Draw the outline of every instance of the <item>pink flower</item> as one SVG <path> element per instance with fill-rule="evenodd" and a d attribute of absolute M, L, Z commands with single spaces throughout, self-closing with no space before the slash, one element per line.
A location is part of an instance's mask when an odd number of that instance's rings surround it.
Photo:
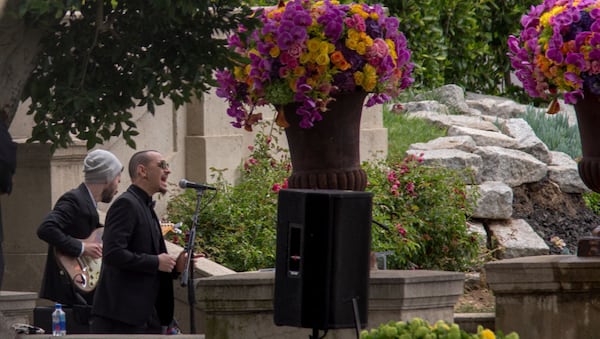
<path fill-rule="evenodd" d="M 366 57 L 367 57 L 370 64 L 375 65 L 379 65 L 382 59 L 389 54 L 389 50 L 388 46 L 384 40 L 380 38 L 376 38 L 373 42 L 373 45 L 367 49 Z"/>
<path fill-rule="evenodd" d="M 406 236 L 407 232 L 405 228 L 403 228 L 401 224 L 396 224 L 395 227 L 399 234 L 404 237 Z"/>
<path fill-rule="evenodd" d="M 415 193 L 415 187 L 414 182 L 408 182 L 406 185 L 406 190 L 410 195 L 414 195 Z"/>

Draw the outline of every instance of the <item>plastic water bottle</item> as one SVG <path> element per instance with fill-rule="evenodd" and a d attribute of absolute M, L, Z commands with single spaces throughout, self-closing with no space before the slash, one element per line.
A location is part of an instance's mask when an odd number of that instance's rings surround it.
<path fill-rule="evenodd" d="M 52 314 L 52 332 L 53 336 L 66 336 L 66 318 L 65 313 L 62 309 L 62 305 L 58 302 L 55 306 L 55 310 Z"/>

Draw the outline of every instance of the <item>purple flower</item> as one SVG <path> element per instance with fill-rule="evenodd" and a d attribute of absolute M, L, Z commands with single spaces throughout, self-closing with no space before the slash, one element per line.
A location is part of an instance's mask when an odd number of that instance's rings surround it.
<path fill-rule="evenodd" d="M 597 0 L 582 0 L 578 1 L 564 0 L 546 0 L 541 4 L 530 8 L 529 12 L 521 18 L 522 31 L 518 37 L 510 36 L 508 40 L 509 54 L 512 67 L 527 93 L 533 97 L 553 98 L 560 94 L 564 95 L 565 103 L 575 103 L 583 96 L 584 90 L 595 91 L 600 91 L 600 87 L 595 79 L 600 72 L 600 51 L 596 46 L 600 45 L 600 9 L 596 8 Z"/>

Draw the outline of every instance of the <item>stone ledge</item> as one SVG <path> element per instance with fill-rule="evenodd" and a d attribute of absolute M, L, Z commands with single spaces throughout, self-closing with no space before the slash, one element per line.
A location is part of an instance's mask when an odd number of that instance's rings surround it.
<path fill-rule="evenodd" d="M 268 272 L 248 272 L 198 279 L 198 306 L 205 311 L 206 335 L 211 338 L 276 338 L 297 339 L 309 337 L 310 329 L 274 325 L 273 316 L 274 271 Z M 414 317 L 420 317 L 431 322 L 442 320 L 452 322 L 454 318 L 453 307 L 463 293 L 465 273 L 421 270 L 375 270 L 370 272 L 368 328 L 373 328 L 392 320 L 409 320 Z M 327 335 L 328 339 L 344 339 L 355 338 L 355 331 L 351 329 L 330 329 Z"/>
<path fill-rule="evenodd" d="M 523 294 L 547 292 L 567 291 L 596 290 L 600 289 L 600 272 L 598 268 L 600 264 L 600 257 L 579 257 L 571 255 L 544 255 L 542 256 L 533 256 L 508 259 L 487 263 L 485 266 L 487 282 L 495 294 L 500 293 Z"/>
<path fill-rule="evenodd" d="M 481 325 L 485 328 L 495 331 L 495 313 L 454 313 L 454 323 L 458 324 L 461 329 L 469 333 L 476 333 L 478 325 Z"/>

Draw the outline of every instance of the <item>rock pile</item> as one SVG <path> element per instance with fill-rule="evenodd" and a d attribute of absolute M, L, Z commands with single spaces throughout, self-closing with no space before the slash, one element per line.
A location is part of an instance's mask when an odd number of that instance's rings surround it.
<path fill-rule="evenodd" d="M 448 85 L 435 90 L 436 101 L 426 100 L 401 103 L 402 113 L 423 119 L 447 129 L 447 136 L 430 141 L 411 145 L 406 154 L 423 154 L 424 163 L 458 169 L 469 168 L 475 173 L 469 188 L 479 190 L 479 197 L 470 225 L 474 231 L 482 234 L 490 247 L 498 249 L 497 258 L 507 258 L 554 253 L 573 253 L 576 249 L 577 237 L 588 235 L 595 224 L 600 224 L 600 220 L 583 204 L 582 193 L 589 191 L 578 175 L 577 162 L 565 153 L 550 151 L 521 116 L 525 114 L 527 106 L 502 98 L 470 94 L 466 96 L 460 86 Z M 548 220 L 549 215 L 562 220 Z"/>

